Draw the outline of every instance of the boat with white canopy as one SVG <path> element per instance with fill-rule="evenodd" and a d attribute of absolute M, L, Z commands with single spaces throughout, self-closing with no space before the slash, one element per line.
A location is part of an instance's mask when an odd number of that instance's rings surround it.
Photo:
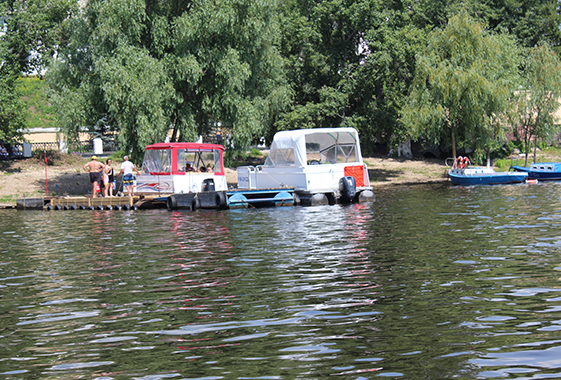
<path fill-rule="evenodd" d="M 369 179 L 367 167 L 362 158 L 358 132 L 353 128 L 318 128 L 287 131 L 282 131 L 275 134 L 268 157 L 263 165 L 255 166 L 245 166 L 237 168 L 238 180 L 238 189 L 261 189 L 285 187 L 293 187 L 298 201 L 305 205 L 347 203 L 371 201 L 375 199 Z"/>

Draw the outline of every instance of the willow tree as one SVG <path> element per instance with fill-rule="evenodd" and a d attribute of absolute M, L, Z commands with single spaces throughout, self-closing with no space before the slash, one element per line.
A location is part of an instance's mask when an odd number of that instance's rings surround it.
<path fill-rule="evenodd" d="M 256 137 L 260 137 L 290 100 L 290 89 L 283 75 L 283 61 L 276 49 L 277 29 L 276 1 L 224 0 L 209 2 L 150 0 L 90 0 L 85 5 L 84 14 L 73 19 L 74 31 L 68 44 L 61 51 L 49 73 L 53 101 L 67 135 L 76 136 L 78 130 L 85 128 L 92 132 L 116 132 L 120 137 L 122 148 L 131 152 L 134 159 L 139 159 L 145 145 L 164 140 L 169 130 L 173 130 L 172 139 L 179 141 L 189 141 L 208 133 L 217 125 L 226 126 L 236 148 L 246 148 Z"/>
<path fill-rule="evenodd" d="M 47 74 L 52 102 L 56 110 L 61 129 L 71 142 L 84 130 L 92 135 L 117 133 L 121 146 L 136 160 L 141 160 L 145 145 L 164 140 L 170 124 L 168 116 L 175 95 L 169 78 L 162 62 L 151 54 L 148 37 L 150 33 L 150 21 L 146 13 L 146 3 L 142 0 L 116 0 L 104 1 L 92 0 L 87 2 L 82 14 L 71 20 L 73 32 L 68 44 L 62 48 Z"/>
<path fill-rule="evenodd" d="M 515 106 L 514 119 L 518 134 L 524 142 L 526 156 L 525 165 L 527 165 L 531 142 L 534 139 L 534 163 L 536 159 L 537 138 L 545 139 L 552 136 L 559 131 L 559 120 L 555 117 L 560 105 L 559 100 L 561 96 L 561 63 L 557 55 L 547 45 L 540 45 L 530 50 L 523 68 L 523 73 L 525 84 L 517 95 L 517 102 Z"/>
<path fill-rule="evenodd" d="M 431 35 L 425 50 L 417 56 L 416 71 L 408 101 L 403 110 L 403 121 L 414 139 L 422 137 L 433 143 L 449 142 L 455 159 L 458 147 L 468 147 L 488 152 L 493 143 L 503 135 L 508 125 L 499 121 L 501 116 L 507 109 L 517 76 L 517 65 L 519 61 L 519 52 L 512 38 L 505 34 L 495 34 L 488 31 L 478 22 L 463 11 L 450 19 L 444 30 L 435 30 Z"/>

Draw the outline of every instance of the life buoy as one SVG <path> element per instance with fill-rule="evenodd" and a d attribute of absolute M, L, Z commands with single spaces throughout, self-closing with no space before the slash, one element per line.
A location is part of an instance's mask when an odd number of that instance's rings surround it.
<path fill-rule="evenodd" d="M 461 166 L 463 158 L 462 156 L 458 156 L 455 161 L 453 167 L 453 169 L 461 168 Z"/>
<path fill-rule="evenodd" d="M 462 161 L 462 165 L 461 168 L 466 168 L 468 166 L 469 162 L 470 162 L 468 157 L 464 157 Z"/>

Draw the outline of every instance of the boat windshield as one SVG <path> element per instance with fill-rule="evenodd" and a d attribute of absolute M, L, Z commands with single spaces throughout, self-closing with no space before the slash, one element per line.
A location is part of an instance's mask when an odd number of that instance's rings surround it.
<path fill-rule="evenodd" d="M 306 147 L 307 163 L 309 164 L 328 163 L 332 164 L 339 163 L 357 162 L 357 150 L 356 148 L 357 142 L 352 134 L 345 133 L 341 134 L 337 133 L 320 133 L 314 134 L 306 135 L 305 142 Z"/>
<path fill-rule="evenodd" d="M 142 170 L 143 173 L 171 173 L 171 149 L 153 149 L 151 150 L 146 150 L 143 161 Z"/>
<path fill-rule="evenodd" d="M 294 153 L 294 149 L 290 148 L 282 149 L 277 148 L 273 147 L 266 159 L 264 166 L 294 166 L 295 164 Z"/>
<path fill-rule="evenodd" d="M 300 167 L 308 165 L 348 163 L 361 163 L 359 143 L 356 134 L 346 130 L 337 131 L 336 129 L 331 129 L 327 132 L 317 131 L 318 130 L 306 131 L 300 130 L 279 132 L 275 137 L 269 154 L 263 166 L 278 166 L 276 167 L 296 166 Z"/>
<path fill-rule="evenodd" d="M 219 173 L 222 172 L 222 166 L 220 156 L 220 151 L 215 149 L 202 150 L 182 149 L 178 149 L 178 171 L 183 172 L 187 172 L 191 171 L 196 172 L 204 172 L 211 171 Z"/>

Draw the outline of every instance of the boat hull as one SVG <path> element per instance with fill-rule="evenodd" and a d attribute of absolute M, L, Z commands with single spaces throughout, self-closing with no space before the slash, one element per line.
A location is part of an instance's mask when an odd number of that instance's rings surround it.
<path fill-rule="evenodd" d="M 512 165 L 511 169 L 521 172 L 528 172 L 528 179 L 536 179 L 542 181 L 561 181 L 561 163 L 557 162 L 544 162 L 542 163 L 536 163 L 531 165 L 531 167 L 513 166 Z"/>
<path fill-rule="evenodd" d="M 528 177 L 528 173 L 524 172 L 504 172 L 484 171 L 478 172 L 476 169 L 471 172 L 467 170 L 452 170 L 448 173 L 450 179 L 453 184 L 466 186 L 475 185 L 485 185 L 508 184 L 525 182 Z"/>

